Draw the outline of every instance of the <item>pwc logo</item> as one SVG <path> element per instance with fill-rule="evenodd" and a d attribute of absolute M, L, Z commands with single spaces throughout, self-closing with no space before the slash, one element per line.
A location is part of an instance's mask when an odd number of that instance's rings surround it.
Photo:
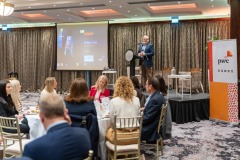
<path fill-rule="evenodd" d="M 233 56 L 232 52 L 228 50 L 227 53 L 227 55 L 223 57 L 226 59 L 218 59 L 218 65 L 222 63 L 229 63 L 229 59 L 227 58 L 232 57 L 233 57 Z"/>

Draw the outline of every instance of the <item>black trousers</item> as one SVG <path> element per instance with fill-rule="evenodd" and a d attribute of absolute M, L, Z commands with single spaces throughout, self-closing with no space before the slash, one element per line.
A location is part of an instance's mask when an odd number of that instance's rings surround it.
<path fill-rule="evenodd" d="M 20 125 L 19 123 L 20 128 L 20 132 L 23 133 L 29 133 L 30 128 L 29 128 L 27 119 L 24 117 L 24 118 L 21 123 Z M 15 133 L 17 133 L 17 130 L 9 129 L 3 129 L 4 132 Z"/>

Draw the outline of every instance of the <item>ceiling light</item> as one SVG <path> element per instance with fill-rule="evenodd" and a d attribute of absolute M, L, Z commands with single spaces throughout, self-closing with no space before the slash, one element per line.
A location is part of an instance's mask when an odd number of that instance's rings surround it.
<path fill-rule="evenodd" d="M 53 5 L 53 7 L 56 7 L 56 5 Z"/>
<path fill-rule="evenodd" d="M 122 6 L 119 6 L 119 8 L 122 8 Z"/>
<path fill-rule="evenodd" d="M 214 5 L 211 6 L 214 7 Z"/>
<path fill-rule="evenodd" d="M 130 12 L 129 10 L 128 13 Z"/>
<path fill-rule="evenodd" d="M 110 4 L 112 1 L 109 1 Z"/>
<path fill-rule="evenodd" d="M 14 5 L 10 3 L 6 3 L 6 0 L 0 0 L 0 15 L 3 16 L 7 16 L 13 13 L 14 9 Z"/>
<path fill-rule="evenodd" d="M 68 9 L 67 11 L 69 12 L 71 10 Z"/>

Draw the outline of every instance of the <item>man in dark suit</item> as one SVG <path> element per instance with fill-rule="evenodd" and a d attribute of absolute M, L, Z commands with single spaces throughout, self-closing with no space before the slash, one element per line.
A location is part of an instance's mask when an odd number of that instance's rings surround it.
<path fill-rule="evenodd" d="M 65 104 L 62 99 L 59 95 L 52 95 L 47 97 L 41 101 L 39 105 L 40 111 L 40 119 L 44 127 L 47 131 L 47 134 L 31 142 L 26 145 L 23 152 L 23 156 L 29 157 L 35 160 L 81 160 L 88 157 L 88 152 L 91 147 L 89 134 L 87 130 L 83 128 L 77 127 L 70 127 L 69 123 L 71 122 L 66 110 Z"/>
<path fill-rule="evenodd" d="M 162 106 L 165 102 L 163 95 L 159 92 L 157 91 L 158 89 L 159 83 L 157 78 L 155 77 L 149 77 L 147 81 L 145 87 L 146 87 L 146 91 L 150 93 L 150 95 L 147 99 L 145 105 L 143 117 L 142 130 L 141 139 L 143 140 L 151 143 L 156 141 L 156 140 L 160 138 L 160 135 L 158 135 L 157 130 Z"/>
<path fill-rule="evenodd" d="M 138 55 L 140 58 L 140 60 L 139 65 L 141 66 L 142 74 L 142 84 L 143 86 L 146 82 L 147 78 L 151 77 L 152 75 L 152 69 L 153 63 L 152 58 L 154 55 L 154 49 L 153 44 L 149 43 L 149 38 L 146 34 L 143 38 L 143 43 L 139 45 L 138 51 Z"/>

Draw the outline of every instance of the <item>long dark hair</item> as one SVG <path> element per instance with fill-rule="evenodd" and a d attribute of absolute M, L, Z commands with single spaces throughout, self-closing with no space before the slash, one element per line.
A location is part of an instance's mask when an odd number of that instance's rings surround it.
<path fill-rule="evenodd" d="M 76 78 L 72 83 L 70 87 L 70 94 L 66 96 L 65 100 L 71 102 L 76 102 L 80 103 L 81 102 L 88 102 L 93 98 L 89 97 L 89 93 L 88 88 L 86 82 L 83 78 Z"/>
<path fill-rule="evenodd" d="M 166 96 L 167 95 L 167 91 L 165 81 L 166 80 L 162 79 L 164 78 L 159 75 L 156 75 L 158 76 L 154 76 L 158 79 L 159 83 L 158 91 L 159 91 L 164 95 L 162 96 Z"/>
<path fill-rule="evenodd" d="M 134 86 L 134 88 L 136 88 L 140 89 L 140 84 L 138 78 L 134 76 L 131 76 L 130 78 Z"/>
<path fill-rule="evenodd" d="M 12 100 L 11 95 L 7 95 L 6 89 L 6 85 L 11 82 L 7 81 L 9 80 L 1 80 L 0 83 L 0 97 L 4 99 L 9 105 L 14 106 L 14 104 Z"/>

